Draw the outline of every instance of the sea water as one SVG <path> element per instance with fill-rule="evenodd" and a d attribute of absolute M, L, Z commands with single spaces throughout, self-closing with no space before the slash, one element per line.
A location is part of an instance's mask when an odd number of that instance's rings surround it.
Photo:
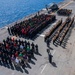
<path fill-rule="evenodd" d="M 5 26 L 6 25 L 21 19 L 26 16 L 36 12 L 44 8 L 45 8 L 46 5 L 54 2 L 57 3 L 64 1 L 62 0 L 0 0 L 0 28 Z"/>

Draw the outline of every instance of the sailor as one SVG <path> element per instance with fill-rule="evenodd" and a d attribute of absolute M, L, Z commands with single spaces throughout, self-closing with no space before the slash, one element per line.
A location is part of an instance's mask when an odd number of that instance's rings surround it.
<path fill-rule="evenodd" d="M 11 32 L 9 26 L 8 28 L 8 32 L 11 36 Z"/>
<path fill-rule="evenodd" d="M 50 50 L 48 48 L 47 51 L 48 55 L 50 52 Z"/>
<path fill-rule="evenodd" d="M 36 44 L 35 46 L 35 50 L 37 54 L 39 53 L 38 50 L 38 45 Z"/>
<path fill-rule="evenodd" d="M 52 57 L 51 53 L 49 53 L 49 62 L 52 63 L 52 59 L 53 55 Z"/>
<path fill-rule="evenodd" d="M 49 47 L 50 43 L 49 45 L 50 42 L 48 38 L 47 41 L 47 47 Z"/>
<path fill-rule="evenodd" d="M 27 44 L 29 47 L 30 49 L 30 42 L 28 40 Z"/>
<path fill-rule="evenodd" d="M 34 53 L 35 51 L 34 44 L 33 41 L 31 45 L 33 47 L 31 48 Z"/>

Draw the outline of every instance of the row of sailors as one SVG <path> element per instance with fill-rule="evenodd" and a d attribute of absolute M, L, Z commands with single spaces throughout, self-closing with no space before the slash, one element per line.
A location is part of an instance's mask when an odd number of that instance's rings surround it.
<path fill-rule="evenodd" d="M 60 27 L 59 29 L 55 35 L 52 40 L 53 40 L 53 44 L 54 44 L 56 39 L 59 37 L 61 38 L 59 38 L 60 44 L 61 46 L 62 41 L 70 27 L 73 23 L 74 21 L 74 16 L 71 21 L 67 24 L 64 22 L 64 25 L 67 25 L 65 29 L 61 26 L 64 30 L 63 31 L 61 35 L 62 36 L 58 36 L 60 35 Z M 67 21 L 67 20 L 66 19 L 66 21 Z"/>
<path fill-rule="evenodd" d="M 72 10 L 66 9 L 60 9 L 56 12 L 60 15 L 64 15 L 69 16 L 72 12 Z"/>
<path fill-rule="evenodd" d="M 74 16 L 71 21 L 68 25 L 69 26 L 65 28 L 62 35 L 59 37 L 60 44 L 60 46 L 65 36 L 72 25 L 74 21 Z"/>
<path fill-rule="evenodd" d="M 66 26 L 68 26 L 69 22 L 70 24 L 71 18 L 69 17 L 67 18 L 66 19 L 64 23 L 62 23 L 62 19 L 57 22 L 56 25 L 54 25 L 50 31 L 45 35 L 44 39 L 48 44 L 48 40 L 50 37 L 54 32 L 55 30 L 56 32 L 54 36 L 52 39 L 53 41 L 53 44 L 57 38 L 58 38 L 59 34 L 64 28 Z M 60 25 L 61 25 L 61 26 L 60 27 Z M 56 30 L 57 30 L 58 31 L 56 31 Z"/>
<path fill-rule="evenodd" d="M 62 23 L 62 19 L 60 20 L 52 27 L 50 31 L 45 34 L 44 41 L 48 41 L 46 40 L 55 32 L 53 31 L 57 31 L 56 30 Z"/>
<path fill-rule="evenodd" d="M 43 14 L 37 17 L 32 18 L 27 21 L 22 23 L 22 24 L 17 24 L 9 28 L 8 26 L 8 30 L 9 34 L 16 35 L 18 35 L 21 36 L 19 35 L 23 36 L 21 35 L 25 36 L 29 36 L 33 35 L 35 33 L 35 35 L 39 30 L 40 30 L 44 28 L 46 26 L 51 22 L 55 20 L 55 15 L 43 15 Z M 36 33 L 35 32 L 35 29 L 36 31 Z M 41 16 L 41 17 L 40 18 L 40 16 Z M 27 22 L 27 23 L 26 24 L 26 22 Z M 25 24 L 23 24 L 23 23 L 24 23 Z M 32 32 L 32 33 L 31 34 L 31 32 Z"/>

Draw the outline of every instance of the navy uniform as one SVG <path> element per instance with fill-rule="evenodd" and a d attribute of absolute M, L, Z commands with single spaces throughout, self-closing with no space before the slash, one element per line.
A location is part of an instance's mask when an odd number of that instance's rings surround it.
<path fill-rule="evenodd" d="M 37 55 L 39 53 L 38 50 L 38 45 L 36 43 L 35 48 Z"/>
<path fill-rule="evenodd" d="M 50 50 L 48 48 L 47 51 L 48 55 L 50 52 Z"/>
<path fill-rule="evenodd" d="M 11 36 L 11 32 L 9 26 L 8 28 L 8 32 Z"/>
<path fill-rule="evenodd" d="M 47 40 L 47 47 L 49 47 L 49 42 L 50 42 L 48 38 Z"/>
<path fill-rule="evenodd" d="M 35 52 L 34 49 L 34 43 L 32 42 L 31 46 L 33 47 L 31 48 L 33 52 Z"/>
<path fill-rule="evenodd" d="M 49 55 L 49 62 L 52 63 L 52 57 L 53 57 L 50 53 Z"/>
<path fill-rule="evenodd" d="M 29 47 L 30 49 L 30 42 L 28 40 L 27 44 Z"/>

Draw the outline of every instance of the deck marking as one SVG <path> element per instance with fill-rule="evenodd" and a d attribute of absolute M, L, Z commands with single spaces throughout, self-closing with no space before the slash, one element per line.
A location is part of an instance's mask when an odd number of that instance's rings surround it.
<path fill-rule="evenodd" d="M 38 36 L 45 37 L 45 35 L 41 34 L 37 34 Z"/>
<path fill-rule="evenodd" d="M 13 71 L 12 75 L 16 74 L 14 73 Z"/>
<path fill-rule="evenodd" d="M 45 69 L 47 65 L 46 63 L 41 72 L 41 75 Z"/>
<path fill-rule="evenodd" d="M 59 9 L 59 10 L 67 6 L 73 2 L 75 1 L 71 1 L 69 2 L 60 8 Z"/>
<path fill-rule="evenodd" d="M 5 25 L 5 29 L 8 29 L 7 25 L 6 27 Z"/>
<path fill-rule="evenodd" d="M 52 54 L 53 56 L 56 51 L 55 49 Z"/>

